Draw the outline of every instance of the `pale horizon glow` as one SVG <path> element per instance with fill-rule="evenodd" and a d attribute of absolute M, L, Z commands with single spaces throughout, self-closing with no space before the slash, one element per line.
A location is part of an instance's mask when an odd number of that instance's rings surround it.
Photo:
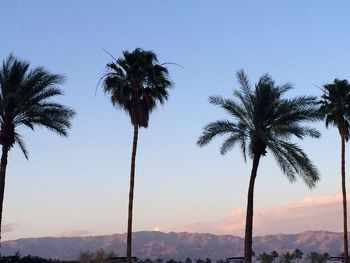
<path fill-rule="evenodd" d="M 263 208 L 259 208 L 254 211 L 254 236 L 259 236 L 273 234 L 296 234 L 308 231 L 319 231 L 342 232 L 342 196 L 340 193 L 326 196 L 312 196 L 271 207 Z M 144 229 L 138 231 L 159 231 L 167 233 L 172 232 L 207 233 L 222 235 L 227 235 L 244 236 L 245 216 L 245 209 L 239 208 L 234 210 L 228 215 L 215 221 L 209 222 L 202 221 L 190 224 L 163 229 L 157 226 L 150 229 Z M 79 229 L 58 233 L 51 235 L 54 237 L 65 237 L 86 236 L 101 235 L 101 234 L 89 232 L 88 230 Z M 4 233 L 16 233 L 17 223 L 5 223 L 3 226 Z M 126 234 L 123 232 L 119 233 L 108 233 L 111 234 Z"/>

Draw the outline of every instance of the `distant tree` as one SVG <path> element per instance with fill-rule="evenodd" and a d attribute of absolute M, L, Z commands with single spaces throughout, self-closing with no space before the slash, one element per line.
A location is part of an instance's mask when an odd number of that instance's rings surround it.
<path fill-rule="evenodd" d="M 78 261 L 82 262 L 83 263 L 95 262 L 96 263 L 102 263 L 108 260 L 108 258 L 114 257 L 118 256 L 113 252 L 109 252 L 106 250 L 102 248 L 94 252 L 86 251 L 81 251 L 78 257 Z"/>
<path fill-rule="evenodd" d="M 210 258 L 206 258 L 205 261 L 205 263 L 212 263 L 212 260 Z"/>
<path fill-rule="evenodd" d="M 35 127 L 44 127 L 63 136 L 67 136 L 67 131 L 71 126 L 71 120 L 75 114 L 73 110 L 52 100 L 55 97 L 64 93 L 58 86 L 64 82 L 64 76 L 50 73 L 42 67 L 38 67 L 30 70 L 30 63 L 18 59 L 11 54 L 3 63 L 0 70 L 0 144 L 2 147 L 2 154 L 0 164 L 0 242 L 1 240 L 1 229 L 4 195 L 6 171 L 9 151 L 16 143 L 28 160 L 28 154 L 27 149 L 19 130 L 24 127 L 34 130 Z"/>
<path fill-rule="evenodd" d="M 99 262 L 103 262 L 109 258 L 110 257 L 110 253 L 105 250 L 106 249 L 101 248 L 97 250 L 94 254 L 94 261 Z"/>
<path fill-rule="evenodd" d="M 14 256 L 10 256 L 0 257 L 0 262 L 3 263 L 63 263 L 67 261 L 62 261 L 55 259 L 47 259 L 35 256 L 28 255 L 28 256 L 21 257 L 18 252 Z"/>
<path fill-rule="evenodd" d="M 311 263 L 325 263 L 327 262 L 329 257 L 328 253 L 321 254 L 317 252 L 312 252 L 307 255 L 308 262 L 309 261 Z"/>
<path fill-rule="evenodd" d="M 186 258 L 185 261 L 185 263 L 192 263 L 192 262 L 191 258 Z"/>
<path fill-rule="evenodd" d="M 295 255 L 290 253 L 291 252 L 289 252 L 285 253 L 282 257 L 282 262 L 285 263 L 289 263 L 293 262 L 294 258 L 295 260 Z"/>
<path fill-rule="evenodd" d="M 85 263 L 91 262 L 94 258 L 94 253 L 90 251 L 81 251 L 79 255 L 78 254 L 78 259 L 76 259 L 80 262 Z"/>
<path fill-rule="evenodd" d="M 167 68 L 160 64 L 155 53 L 151 51 L 147 51 L 137 48 L 133 52 L 123 51 L 123 57 L 118 59 L 114 62 L 107 64 L 108 73 L 103 78 L 103 84 L 104 92 L 110 95 L 112 104 L 124 110 L 129 116 L 134 131 L 132 151 L 130 175 L 129 203 L 128 208 L 127 250 L 127 263 L 131 263 L 132 251 L 132 226 L 133 204 L 134 192 L 135 170 L 136 156 L 139 127 L 147 128 L 149 123 L 149 117 L 151 112 L 155 110 L 158 104 L 163 104 L 168 98 L 168 89 L 173 85 L 169 78 Z"/>
<path fill-rule="evenodd" d="M 303 256 L 303 254 L 301 250 L 297 249 L 296 248 L 293 252 L 294 258 L 296 259 L 297 263 L 299 263 L 299 260 L 301 260 Z"/>
<path fill-rule="evenodd" d="M 227 263 L 227 261 L 225 260 L 220 259 L 215 262 L 217 263 Z"/>
<path fill-rule="evenodd" d="M 0 257 L 0 262 L 5 263 L 15 263 L 20 262 L 20 258 L 21 258 L 19 251 L 18 251 L 14 254 L 16 255 L 11 256 L 1 257 L 1 254 Z"/>
<path fill-rule="evenodd" d="M 163 261 L 163 259 L 159 258 L 158 258 L 154 261 L 157 263 L 162 263 Z"/>
<path fill-rule="evenodd" d="M 257 258 L 256 260 L 261 262 L 262 263 L 272 263 L 274 259 L 274 258 L 271 254 L 267 254 L 265 251 L 264 253 L 260 254 Z"/>
<path fill-rule="evenodd" d="M 271 255 L 273 258 L 274 263 L 277 257 L 278 259 L 279 254 L 275 251 L 272 251 L 271 254 Z"/>
<path fill-rule="evenodd" d="M 221 120 L 212 122 L 205 126 L 201 135 L 197 142 L 198 146 L 205 146 L 215 138 L 221 136 L 226 136 L 220 150 L 221 154 L 225 154 L 235 146 L 240 146 L 245 160 L 247 153 L 252 160 L 252 165 L 248 189 L 244 247 L 244 259 L 246 263 L 252 263 L 253 208 L 254 204 L 254 187 L 260 161 L 269 150 L 284 174 L 288 177 L 290 181 L 295 181 L 297 175 L 301 176 L 308 187 L 314 187 L 319 178 L 318 171 L 304 152 L 295 142 L 291 142 L 291 138 L 320 137 L 320 132 L 306 125 L 319 119 L 319 112 L 316 103 L 316 98 L 307 96 L 297 97 L 288 99 L 284 98 L 285 93 L 293 87 L 289 84 L 277 85 L 269 75 L 263 75 L 255 86 L 251 87 L 247 77 L 243 71 L 238 71 L 237 76 L 241 88 L 233 91 L 234 99 L 225 99 L 219 96 L 213 96 L 209 98 L 210 103 L 224 109 L 230 116 L 231 120 Z"/>
<path fill-rule="evenodd" d="M 347 80 L 341 80 L 335 79 L 333 83 L 323 85 L 323 89 L 324 93 L 320 102 L 321 106 L 320 111 L 324 118 L 326 127 L 330 125 L 337 127 L 338 129 L 341 141 L 341 176 L 342 184 L 343 210 L 343 223 L 344 255 L 344 259 L 345 263 L 349 263 L 348 240 L 347 213 L 347 200 L 346 189 L 345 166 L 345 143 L 349 141 L 350 133 L 350 85 Z"/>

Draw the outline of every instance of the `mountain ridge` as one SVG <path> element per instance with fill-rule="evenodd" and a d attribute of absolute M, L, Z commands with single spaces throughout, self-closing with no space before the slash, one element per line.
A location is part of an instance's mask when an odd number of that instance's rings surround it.
<path fill-rule="evenodd" d="M 243 238 L 238 236 L 228 235 L 217 235 L 208 233 L 168 232 L 168 233 L 157 231 L 140 231 L 133 233 L 133 247 L 134 255 L 139 258 L 146 258 L 155 259 L 155 258 L 183 260 L 188 257 L 194 259 L 200 258 L 223 259 L 227 257 L 242 256 L 243 252 Z M 12 255 L 18 251 L 23 255 L 30 255 L 48 258 L 55 258 L 65 260 L 72 260 L 76 259 L 81 251 L 95 251 L 102 248 L 108 251 L 112 251 L 119 255 L 124 255 L 126 248 L 126 233 L 122 234 L 100 235 L 95 236 L 55 237 L 24 238 L 2 242 L 2 251 L 3 255 Z M 321 252 L 326 252 L 332 255 L 339 255 L 342 251 L 342 233 L 319 230 L 317 231 L 306 231 L 296 234 L 283 234 L 283 233 L 260 236 L 253 237 L 253 248 L 256 254 L 275 250 L 279 253 L 291 251 L 297 248 L 301 250 L 306 254 L 312 251 Z"/>

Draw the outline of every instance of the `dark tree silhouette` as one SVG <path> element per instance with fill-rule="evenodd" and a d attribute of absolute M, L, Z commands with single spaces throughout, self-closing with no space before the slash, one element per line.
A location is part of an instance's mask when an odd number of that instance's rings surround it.
<path fill-rule="evenodd" d="M 279 255 L 274 249 L 271 253 L 271 254 L 273 258 L 274 263 L 275 261 L 275 259 L 279 257 Z"/>
<path fill-rule="evenodd" d="M 140 127 L 147 128 L 148 126 L 150 113 L 156 108 L 158 103 L 163 104 L 168 98 L 168 89 L 173 85 L 169 78 L 167 68 L 158 63 L 156 54 L 151 51 L 145 51 L 139 48 L 132 52 L 124 51 L 122 57 L 111 63 L 107 64 L 108 73 L 103 78 L 103 84 L 104 92 L 110 95 L 112 104 L 124 110 L 129 116 L 134 129 L 133 145 L 132 150 L 130 180 L 129 202 L 128 211 L 127 244 L 127 262 L 131 263 L 132 249 L 132 223 L 133 203 L 134 189 L 135 167 L 138 133 Z"/>
<path fill-rule="evenodd" d="M 0 143 L 2 147 L 2 153 L 0 165 L 0 230 L 1 228 L 5 182 L 8 154 L 11 148 L 16 144 L 18 145 L 28 160 L 28 153 L 22 137 L 18 132 L 18 127 L 27 127 L 33 130 L 38 126 L 44 127 L 63 136 L 67 136 L 67 130 L 70 128 L 72 119 L 75 114 L 73 110 L 58 103 L 52 101 L 52 98 L 62 94 L 62 90 L 57 87 L 65 81 L 63 75 L 51 74 L 42 67 L 39 67 L 29 70 L 30 64 L 24 61 L 18 59 L 11 54 L 4 62 L 0 70 L 0 123 L 1 127 L 0 134 Z"/>
<path fill-rule="evenodd" d="M 296 248 L 293 252 L 294 258 L 296 259 L 297 263 L 303 258 L 303 252 L 301 250 L 297 249 Z"/>
<path fill-rule="evenodd" d="M 295 256 L 292 252 L 292 254 L 289 252 L 285 253 L 282 257 L 282 262 L 285 263 L 292 263 L 295 257 Z"/>
<path fill-rule="evenodd" d="M 341 143 L 341 182 L 343 202 L 343 227 L 344 249 L 344 259 L 345 263 L 349 263 L 348 240 L 347 215 L 346 183 L 345 172 L 345 144 L 349 139 L 349 132 L 350 110 L 350 85 L 347 80 L 341 80 L 335 79 L 333 83 L 329 84 L 325 84 L 323 87 L 324 94 L 323 94 L 320 102 L 321 106 L 320 109 L 321 113 L 325 120 L 325 124 L 327 128 L 331 125 L 337 127 L 340 135 Z"/>
<path fill-rule="evenodd" d="M 328 253 L 321 254 L 317 252 L 312 252 L 307 255 L 308 262 L 309 261 L 311 263 L 325 263 L 327 262 L 329 257 Z"/>
<path fill-rule="evenodd" d="M 296 181 L 296 175 L 300 175 L 308 187 L 313 187 L 319 178 L 317 170 L 302 149 L 290 141 L 293 136 L 302 139 L 307 136 L 318 138 L 321 134 L 316 130 L 303 124 L 317 121 L 319 116 L 315 97 L 304 96 L 284 100 L 283 95 L 292 88 L 291 83 L 277 86 L 269 75 L 263 75 L 253 89 L 250 85 L 247 77 L 243 71 L 238 71 L 237 76 L 241 88 L 233 91 L 234 99 L 225 99 L 219 96 L 213 96 L 209 98 L 210 103 L 224 109 L 233 120 L 220 120 L 208 124 L 197 142 L 199 146 L 204 146 L 217 136 L 227 136 L 221 147 L 221 154 L 225 154 L 236 145 L 240 146 L 245 160 L 247 151 L 253 162 L 248 190 L 247 211 L 246 218 L 244 252 L 245 261 L 250 263 L 252 259 L 252 242 L 253 208 L 254 186 L 258 168 L 261 157 L 266 155 L 268 149 L 272 153 L 284 174 L 292 181 Z"/>
<path fill-rule="evenodd" d="M 257 257 L 257 261 L 260 261 L 262 263 L 272 263 L 274 259 L 274 256 L 270 254 L 268 254 L 265 252 L 264 252 Z"/>

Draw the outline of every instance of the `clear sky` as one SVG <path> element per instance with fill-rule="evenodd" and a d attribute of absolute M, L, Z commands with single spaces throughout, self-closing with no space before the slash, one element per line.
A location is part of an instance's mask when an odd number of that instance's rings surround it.
<path fill-rule="evenodd" d="M 245 165 L 238 148 L 223 157 L 217 152 L 221 139 L 200 150 L 195 144 L 203 126 L 210 121 L 226 117 L 225 113 L 208 104 L 207 97 L 214 94 L 230 96 L 233 88 L 238 87 L 234 73 L 243 67 L 253 83 L 264 73 L 270 73 L 278 83 L 291 81 L 296 87 L 289 95 L 319 95 L 320 91 L 317 87 L 336 78 L 350 79 L 350 2 L 345 0 L 333 1 L 318 0 L 254 1 L 185 1 L 86 1 L 71 0 L 51 1 L 40 0 L 26 1 L 0 1 L 0 59 L 4 59 L 12 52 L 20 58 L 30 61 L 33 66 L 44 66 L 52 72 L 66 74 L 67 82 L 62 86 L 66 95 L 58 100 L 76 109 L 77 113 L 69 138 L 62 138 L 45 130 L 21 130 L 30 151 L 30 160 L 26 161 L 17 147 L 10 152 L 3 214 L 4 240 L 22 237 L 124 233 L 126 229 L 127 201 L 132 134 L 132 128 L 126 114 L 113 107 L 99 87 L 95 97 L 95 89 L 98 81 L 105 71 L 105 66 L 111 59 L 102 49 L 107 50 L 116 57 L 120 57 L 123 50 L 132 50 L 138 47 L 156 52 L 161 62 L 176 62 L 184 67 L 169 66 L 170 74 L 175 86 L 167 103 L 152 114 L 149 128 L 140 132 L 136 171 L 134 230 L 185 230 L 224 233 L 237 233 L 233 231 L 210 228 L 215 222 L 221 222 L 245 211 L 250 160 Z M 256 207 L 262 214 L 296 205 L 335 200 L 340 191 L 339 158 L 339 137 L 336 129 L 326 130 L 320 122 L 321 140 L 305 140 L 301 144 L 320 170 L 322 178 L 316 189 L 310 191 L 301 181 L 291 184 L 276 167 L 273 159 L 268 156 L 262 160 L 256 184 L 255 199 Z M 267 220 L 256 233 L 291 232 L 313 229 L 341 230 L 340 209 L 338 221 L 329 222 L 325 216 L 310 224 L 295 220 L 288 229 L 273 228 L 271 221 Z M 190 228 L 203 224 L 203 229 Z"/>

